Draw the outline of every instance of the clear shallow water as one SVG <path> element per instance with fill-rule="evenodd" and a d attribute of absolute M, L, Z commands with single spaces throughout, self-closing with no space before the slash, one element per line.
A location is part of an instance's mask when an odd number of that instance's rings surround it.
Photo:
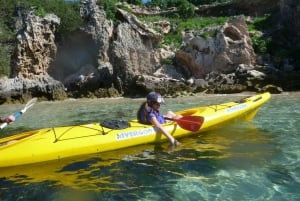
<path fill-rule="evenodd" d="M 173 149 L 168 149 L 168 143 L 157 145 L 144 145 L 112 152 L 92 155 L 60 161 L 16 168 L 0 169 L 0 200 L 7 201 L 25 200 L 52 201 L 71 200 L 76 201 L 117 200 L 243 200 L 300 200 L 300 143 L 299 128 L 300 118 L 299 93 L 281 95 L 273 95 L 271 100 L 263 106 L 252 122 L 240 123 L 221 129 L 181 139 L 183 146 Z M 14 124 L 0 131 L 0 135 L 4 137 L 23 131 L 53 126 L 68 125 L 112 119 L 118 119 L 129 120 L 135 118 L 135 112 L 142 100 L 138 99 L 89 99 L 84 100 L 71 100 L 60 102 L 43 102 L 37 104 L 27 112 Z M 173 111 L 189 108 L 193 106 L 213 104 L 240 99 L 246 95 L 215 96 L 205 96 L 167 99 L 167 106 L 163 106 L 162 110 L 172 109 Z M 12 113 L 23 107 L 23 105 L 0 105 L 1 115 Z"/>

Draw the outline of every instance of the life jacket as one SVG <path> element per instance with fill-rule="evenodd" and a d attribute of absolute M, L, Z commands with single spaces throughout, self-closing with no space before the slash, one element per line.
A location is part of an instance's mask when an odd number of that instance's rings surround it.
<path fill-rule="evenodd" d="M 151 119 L 155 116 L 158 121 L 158 122 L 162 124 L 166 123 L 166 122 L 163 116 L 160 111 L 154 111 L 146 102 L 144 103 L 143 103 L 138 111 L 137 116 L 137 118 L 140 123 L 147 124 L 151 125 L 152 124 Z"/>

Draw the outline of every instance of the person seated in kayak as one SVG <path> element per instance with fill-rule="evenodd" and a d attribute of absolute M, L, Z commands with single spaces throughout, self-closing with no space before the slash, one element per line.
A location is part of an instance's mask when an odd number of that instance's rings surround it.
<path fill-rule="evenodd" d="M 5 117 L 1 117 L 0 120 L 1 123 L 6 123 L 10 124 L 14 122 L 15 121 L 15 117 L 12 115 Z"/>
<path fill-rule="evenodd" d="M 159 110 L 161 104 L 165 104 L 165 102 L 163 98 L 159 93 L 155 92 L 151 92 L 146 96 L 146 101 L 142 103 L 137 113 L 137 118 L 140 123 L 147 124 L 151 124 L 155 126 L 159 131 L 167 137 L 171 144 L 176 146 L 180 144 L 171 134 L 166 131 L 162 124 L 166 123 L 165 117 L 166 118 L 170 118 L 174 119 L 182 117 L 180 115 L 176 115 L 174 112 L 170 111 L 167 112 L 167 114 L 163 115 Z"/>

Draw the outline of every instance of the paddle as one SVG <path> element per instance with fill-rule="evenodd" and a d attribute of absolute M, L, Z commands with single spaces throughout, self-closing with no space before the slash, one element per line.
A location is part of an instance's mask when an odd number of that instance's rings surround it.
<path fill-rule="evenodd" d="M 168 120 L 174 121 L 182 128 L 186 130 L 188 130 L 194 132 L 198 131 L 201 127 L 204 121 L 204 117 L 200 116 L 183 116 L 183 117 L 176 119 L 168 118 L 164 118 Z"/>
<path fill-rule="evenodd" d="M 18 118 L 24 113 L 37 102 L 37 98 L 34 98 L 29 101 L 27 103 L 23 109 L 21 111 L 17 112 L 13 115 L 15 118 L 16 119 Z M 6 122 L 4 123 L 2 123 L 0 127 L 0 129 L 6 128 L 5 127 L 9 124 Z"/>

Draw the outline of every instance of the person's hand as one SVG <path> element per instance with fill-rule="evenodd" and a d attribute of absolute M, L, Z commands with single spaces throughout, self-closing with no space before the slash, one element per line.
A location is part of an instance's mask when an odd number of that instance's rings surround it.
<path fill-rule="evenodd" d="M 10 116 L 2 118 L 2 122 L 5 122 L 9 124 L 13 123 L 15 121 L 15 117 L 12 115 L 10 115 Z"/>
<path fill-rule="evenodd" d="M 172 144 L 172 145 L 176 147 L 176 146 L 180 146 L 182 144 L 180 142 L 175 139 L 174 140 Z"/>

